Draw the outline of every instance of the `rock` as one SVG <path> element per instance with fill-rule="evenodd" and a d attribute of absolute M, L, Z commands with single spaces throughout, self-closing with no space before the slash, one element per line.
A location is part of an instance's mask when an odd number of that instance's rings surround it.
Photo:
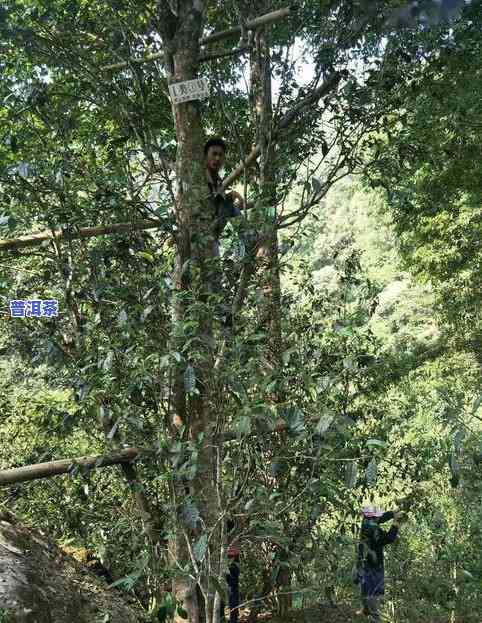
<path fill-rule="evenodd" d="M 63 551 L 51 540 L 40 532 L 22 525 L 15 516 L 8 512 L 0 512 L 0 619 L 11 623 L 95 623 L 105 621 L 112 623 L 140 623 L 149 621 L 147 614 L 136 606 L 115 589 L 109 590 L 105 582 L 95 576 L 85 567 Z"/>

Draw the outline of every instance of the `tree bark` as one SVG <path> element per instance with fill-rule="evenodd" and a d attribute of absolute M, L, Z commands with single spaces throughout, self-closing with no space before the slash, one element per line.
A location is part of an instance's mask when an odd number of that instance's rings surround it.
<path fill-rule="evenodd" d="M 270 51 L 265 30 L 261 28 L 254 35 L 254 48 L 251 60 L 251 74 L 253 114 L 257 130 L 257 144 L 261 146 L 260 163 L 260 203 L 265 214 L 262 241 L 257 254 L 262 282 L 263 299 L 260 311 L 261 323 L 267 330 L 266 357 L 279 380 L 275 389 L 269 398 L 276 403 L 282 403 L 284 396 L 280 374 L 282 363 L 281 290 L 278 249 L 276 178 L 276 160 L 272 102 L 271 65 Z M 278 574 L 277 585 L 289 589 L 291 582 L 291 573 L 289 568 L 283 567 Z M 285 594 L 278 597 L 279 614 L 284 616 L 291 607 L 291 594 Z"/>
<path fill-rule="evenodd" d="M 44 478 L 48 478 L 68 473 L 76 463 L 87 469 L 96 469 L 130 462 L 140 458 L 146 454 L 155 453 L 155 450 L 149 450 L 145 448 L 126 448 L 110 455 L 102 455 L 83 457 L 77 457 L 35 464 L 4 470 L 0 470 L 0 486 L 20 483 Z M 258 436 L 261 434 L 269 434 L 282 432 L 286 430 L 287 426 L 286 422 L 280 418 L 276 422 L 273 430 L 264 433 L 257 431 L 251 433 L 251 436 Z M 221 436 L 221 441 L 233 441 L 238 439 L 238 433 L 228 431 Z M 317 422 L 319 418 L 313 418 L 313 423 Z"/>
<path fill-rule="evenodd" d="M 51 240 L 64 240 L 83 239 L 116 233 L 123 233 L 137 230 L 156 229 L 163 228 L 164 222 L 152 219 L 147 219 L 128 223 L 119 223 L 110 225 L 102 226 L 80 228 L 75 231 L 68 231 L 64 229 L 59 229 L 51 231 L 45 231 L 19 237 L 15 239 L 7 240 L 0 240 L 0 252 L 41 245 L 43 242 Z"/>
<path fill-rule="evenodd" d="M 92 469 L 120 464 L 134 460 L 140 456 L 143 451 L 138 448 L 127 448 L 109 455 L 78 457 L 24 466 L 0 471 L 0 486 L 30 481 L 68 473 L 76 463 L 85 469 Z"/>
<path fill-rule="evenodd" d="M 204 137 L 197 101 L 172 105 L 177 141 L 176 167 L 177 187 L 175 214 L 177 229 L 174 280 L 176 294 L 173 312 L 175 329 L 173 346 L 182 353 L 185 322 L 191 320 L 194 327 L 196 350 L 192 359 L 196 380 L 196 393 L 185 386 L 183 376 L 185 363 L 178 368 L 173 389 L 175 416 L 178 425 L 184 425 L 189 439 L 198 444 L 197 473 L 189 483 L 173 482 L 173 492 L 178 506 L 188 492 L 199 512 L 203 526 L 184 528 L 182 514 L 178 514 L 177 533 L 169 548 L 172 564 L 184 566 L 190 562 L 194 571 L 190 577 L 180 575 L 174 580 L 173 589 L 176 598 L 184 603 L 190 623 L 199 623 L 199 606 L 196 589 L 198 582 L 204 598 L 205 619 L 206 623 L 215 623 L 217 614 L 214 609 L 215 597 L 211 576 L 219 577 L 220 567 L 213 562 L 220 547 L 220 539 L 216 532 L 217 504 L 215 459 L 216 445 L 210 425 L 214 386 L 211 379 L 213 331 L 211 315 L 208 304 L 210 295 L 214 290 L 212 282 L 212 266 L 215 261 L 212 230 L 213 208 L 208 198 L 203 150 Z M 178 15 L 174 16 L 168 6 L 159 5 L 168 83 L 183 82 L 197 77 L 201 36 L 204 17 L 204 3 L 200 0 L 186 0 L 179 4 Z M 195 562 L 192 558 L 192 545 L 203 534 L 210 535 L 209 545 L 204 560 Z M 176 614 L 175 623 L 180 623 L 184 620 Z"/>

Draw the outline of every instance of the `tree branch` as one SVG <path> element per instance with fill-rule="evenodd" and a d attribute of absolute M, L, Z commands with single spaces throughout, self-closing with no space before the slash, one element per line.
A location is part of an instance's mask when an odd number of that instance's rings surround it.
<path fill-rule="evenodd" d="M 302 111 L 318 102 L 320 98 L 328 94 L 337 87 L 342 77 L 342 73 L 336 72 L 331 76 L 319 87 L 295 105 L 293 109 L 284 114 L 279 120 L 273 132 L 272 136 L 273 140 L 279 139 L 280 132 L 288 128 Z M 241 176 L 245 169 L 253 163 L 261 153 L 261 145 L 256 145 L 245 159 L 241 161 L 223 182 L 223 187 L 227 187 Z"/>
<path fill-rule="evenodd" d="M 124 449 L 110 455 L 87 456 L 52 461 L 3 470 L 0 470 L 0 486 L 47 478 L 68 473 L 76 463 L 87 469 L 93 469 L 131 462 L 139 459 L 143 456 L 155 454 L 155 450 L 138 447 Z M 252 432 L 250 436 L 266 435 L 286 430 L 288 426 L 287 422 L 279 417 L 272 430 Z M 221 436 L 223 442 L 238 440 L 238 433 L 229 431 Z M 318 422 L 318 417 L 313 420 Z"/>
<path fill-rule="evenodd" d="M 88 238 L 108 234 L 128 232 L 135 230 L 140 230 L 160 228 L 164 225 L 163 221 L 151 219 L 147 219 L 130 223 L 121 223 L 103 226 L 81 228 L 76 232 L 72 232 L 62 229 L 40 232 L 33 234 L 22 236 L 18 238 L 9 240 L 0 240 L 0 252 L 40 245 L 45 241 L 50 240 L 68 240 Z"/>
<path fill-rule="evenodd" d="M 279 21 L 289 16 L 292 9 L 288 7 L 264 15 L 254 19 L 246 23 L 246 30 L 253 30 L 259 27 Z M 105 72 L 110 71 L 117 71 L 126 68 L 130 63 L 141 64 L 164 59 L 164 52 L 160 51 L 141 58 L 132 58 L 127 61 L 102 66 L 100 70 Z M 200 39 L 199 44 L 203 46 L 232 37 L 242 34 L 240 26 L 209 35 Z M 213 55 L 209 54 L 199 56 L 199 61 L 205 61 L 212 60 Z M 235 53 L 239 53 L 234 50 L 223 55 Z"/>
<path fill-rule="evenodd" d="M 199 60 L 200 62 L 204 62 L 218 59 L 236 55 L 240 55 L 251 50 L 251 46 L 244 46 L 229 50 L 221 51 L 213 53 L 200 55 Z"/>
<path fill-rule="evenodd" d="M 217 59 L 244 53 L 245 52 L 250 50 L 250 46 L 245 46 L 223 51 L 200 54 L 199 58 L 199 62 L 206 62 Z M 137 64 L 151 62 L 157 60 L 164 60 L 164 52 L 157 52 L 159 53 L 154 53 L 141 59 L 133 59 L 128 62 Z M 100 67 L 103 72 L 120 70 L 126 67 L 129 64 L 125 62 L 120 62 Z"/>
<path fill-rule="evenodd" d="M 137 459 L 144 450 L 139 448 L 127 448 L 116 453 L 106 456 L 101 456 L 79 457 L 29 465 L 21 467 L 4 470 L 0 470 L 0 485 L 6 485 L 39 479 L 67 473 L 71 470 L 74 464 L 78 464 L 87 469 L 109 466 L 131 461 Z"/>

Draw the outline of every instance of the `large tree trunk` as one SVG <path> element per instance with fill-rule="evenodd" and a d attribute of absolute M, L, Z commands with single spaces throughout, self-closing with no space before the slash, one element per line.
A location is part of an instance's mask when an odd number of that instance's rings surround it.
<path fill-rule="evenodd" d="M 276 178 L 275 145 L 273 121 L 270 49 L 264 29 L 259 29 L 254 36 L 254 47 L 251 57 L 251 77 L 253 114 L 257 132 L 257 144 L 261 146 L 259 188 L 260 186 L 260 204 L 264 212 L 262 240 L 257 255 L 262 283 L 263 299 L 260 312 L 262 325 L 267 328 L 266 359 L 278 378 L 277 386 L 270 398 L 273 402 L 282 403 L 284 394 L 279 373 L 282 363 L 281 290 L 278 249 Z M 291 570 L 284 566 L 278 574 L 277 585 L 287 592 L 291 584 Z M 284 616 L 291 607 L 291 595 L 285 594 L 278 597 L 279 613 Z M 256 9 L 265 10 L 265 0 Z M 285 553 L 282 558 L 288 558 Z"/>
<path fill-rule="evenodd" d="M 262 319 L 269 329 L 269 355 L 273 363 L 277 362 L 281 354 L 280 285 L 276 204 L 275 141 L 273 134 L 272 90 L 270 52 L 264 29 L 259 29 L 254 36 L 255 45 L 251 57 L 251 76 L 253 115 L 257 134 L 256 143 L 261 146 L 259 183 L 260 195 L 260 205 L 264 211 L 263 225 L 264 229 L 258 254 L 264 299 Z"/>
<path fill-rule="evenodd" d="M 0 516 L 0 614 L 4 609 L 10 623 L 92 623 L 107 615 L 111 623 L 137 623 L 149 620 L 146 613 L 122 598 L 121 593 L 115 590 L 108 590 L 105 582 L 93 575 L 77 561 L 65 553 L 50 540 L 40 533 L 21 525 L 12 514 L 3 512 Z"/>
<path fill-rule="evenodd" d="M 183 324 L 191 320 L 196 339 L 192 342 L 196 351 L 191 364 L 195 372 L 197 394 L 189 394 L 185 387 L 183 376 L 186 364 L 178 369 L 173 389 L 176 424 L 185 426 L 188 438 L 197 442 L 201 433 L 205 436 L 199 445 L 197 472 L 193 480 L 173 485 L 173 491 L 178 509 L 188 493 L 198 510 L 203 524 L 186 528 L 179 513 L 176 538 L 170 545 L 171 562 L 177 566 L 192 562 L 197 579 L 185 576 L 175 579 L 173 588 L 176 598 L 183 602 L 191 623 L 198 623 L 200 612 L 196 588 L 198 579 L 203 597 L 205 622 L 216 623 L 215 598 L 212 576 L 219 577 L 219 556 L 214 555 L 220 547 L 220 534 L 210 534 L 210 547 L 203 562 L 192 561 L 190 548 L 203 532 L 211 533 L 215 529 L 218 507 L 216 484 L 216 445 L 211 426 L 214 385 L 210 374 L 213 364 L 213 339 L 212 320 L 208 304 L 209 296 L 213 291 L 213 234 L 212 227 L 213 209 L 207 194 L 203 148 L 204 138 L 197 101 L 172 105 L 177 139 L 176 171 L 177 191 L 175 214 L 177 229 L 176 249 L 177 253 L 174 277 L 176 296 L 173 313 L 175 326 L 174 337 L 179 353 L 184 339 Z M 199 0 L 185 0 L 179 4 L 176 16 L 167 5 L 159 4 L 163 41 L 169 84 L 183 82 L 197 77 L 199 50 L 204 14 L 204 3 Z M 179 617 L 174 620 L 179 623 L 184 620 Z"/>

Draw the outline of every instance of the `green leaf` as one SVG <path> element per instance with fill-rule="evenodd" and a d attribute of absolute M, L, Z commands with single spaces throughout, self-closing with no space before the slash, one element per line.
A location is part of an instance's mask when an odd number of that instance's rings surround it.
<path fill-rule="evenodd" d="M 109 432 L 107 436 L 108 441 L 112 440 L 116 433 L 119 426 L 120 420 L 117 420 Z"/>
<path fill-rule="evenodd" d="M 184 385 L 186 393 L 191 393 L 195 390 L 196 382 L 195 372 L 192 366 L 188 365 L 185 370 L 184 375 Z"/>
<path fill-rule="evenodd" d="M 356 461 L 351 461 L 346 465 L 345 472 L 345 484 L 348 489 L 354 488 L 356 484 L 358 472 L 358 467 Z"/>
<path fill-rule="evenodd" d="M 235 244 L 233 249 L 234 255 L 236 258 L 241 259 L 246 255 L 246 251 L 244 242 L 241 240 L 237 240 Z"/>
<path fill-rule="evenodd" d="M 355 364 L 352 358 L 344 358 L 343 361 L 343 365 L 345 369 L 347 369 L 351 370 L 355 368 Z"/>
<path fill-rule="evenodd" d="M 321 416 L 317 424 L 315 429 L 317 434 L 322 435 L 327 432 L 332 423 L 334 419 L 334 413 L 330 412 L 327 412 Z"/>
<path fill-rule="evenodd" d="M 187 620 L 188 620 L 188 612 L 180 605 L 178 605 L 177 610 L 177 614 L 178 614 L 180 618 Z"/>
<path fill-rule="evenodd" d="M 114 351 L 109 351 L 102 364 L 102 368 L 106 371 L 110 370 L 112 367 L 114 355 Z"/>
<path fill-rule="evenodd" d="M 480 406 L 482 402 L 482 393 L 474 402 L 472 409 L 472 413 L 475 414 Z"/>
<path fill-rule="evenodd" d="M 370 487 L 375 485 L 377 480 L 377 463 L 375 459 L 376 458 L 372 458 L 367 467 L 366 472 L 366 477 L 367 485 Z"/>
<path fill-rule="evenodd" d="M 161 368 L 168 367 L 170 364 L 170 359 L 169 355 L 165 355 L 160 358 L 160 362 L 159 364 Z"/>
<path fill-rule="evenodd" d="M 282 359 L 284 364 L 288 366 L 289 362 L 291 355 L 295 349 L 291 348 L 282 353 Z"/>
<path fill-rule="evenodd" d="M 143 251 L 140 251 L 136 254 L 139 256 L 145 259 L 151 263 L 155 263 L 155 259 L 153 255 L 147 252 Z"/>
<path fill-rule="evenodd" d="M 369 446 L 373 446 L 384 447 L 386 446 L 386 442 L 376 439 L 369 439 L 366 441 L 366 445 Z"/>
<path fill-rule="evenodd" d="M 193 547 L 194 556 L 197 561 L 201 561 L 204 559 L 208 544 L 208 539 L 206 534 L 202 534 Z"/>
<path fill-rule="evenodd" d="M 302 411 L 296 407 L 290 407 L 286 409 L 282 415 L 287 422 L 288 430 L 292 433 L 296 435 L 302 433 L 305 429 L 304 415 Z"/>
<path fill-rule="evenodd" d="M 126 311 L 123 309 L 122 309 L 119 314 L 118 317 L 118 321 L 121 325 L 126 323 L 128 318 Z"/>
<path fill-rule="evenodd" d="M 321 193 L 323 189 L 322 185 L 319 179 L 315 177 L 312 177 L 311 181 L 313 192 L 317 195 Z"/>
<path fill-rule="evenodd" d="M 251 432 L 251 418 L 248 416 L 242 416 L 237 420 L 236 425 L 238 432 L 242 435 L 249 435 Z"/>
<path fill-rule="evenodd" d="M 109 588 L 120 586 L 124 587 L 128 590 L 132 589 L 139 579 L 142 574 L 142 570 L 137 569 L 129 574 L 109 585 Z"/>
<path fill-rule="evenodd" d="M 148 315 L 152 312 L 155 307 L 155 305 L 148 305 L 143 311 L 141 315 L 141 322 L 144 322 Z"/>
<path fill-rule="evenodd" d="M 244 509 L 247 511 L 248 511 L 251 509 L 255 502 L 255 498 L 251 498 L 245 505 Z"/>
<path fill-rule="evenodd" d="M 453 478 L 459 478 L 460 474 L 460 467 L 455 455 L 452 451 L 449 455 L 449 465 L 451 472 Z"/>
<path fill-rule="evenodd" d="M 455 434 L 454 437 L 454 448 L 457 453 L 461 453 L 463 449 L 463 442 L 465 438 L 465 433 L 463 429 L 458 429 Z"/>
<path fill-rule="evenodd" d="M 187 501 L 182 505 L 181 514 L 183 520 L 190 528 L 195 529 L 197 526 L 200 516 L 199 512 L 197 508 L 193 502 Z"/>

